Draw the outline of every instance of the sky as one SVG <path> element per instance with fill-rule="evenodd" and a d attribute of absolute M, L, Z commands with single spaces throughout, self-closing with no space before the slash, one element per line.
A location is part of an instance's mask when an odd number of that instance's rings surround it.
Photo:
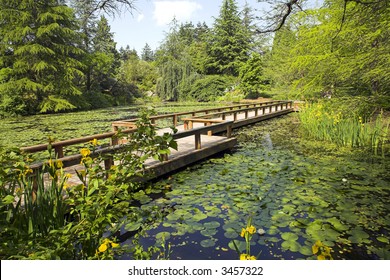
<path fill-rule="evenodd" d="M 135 0 L 135 9 L 131 13 L 128 11 L 109 19 L 111 30 L 114 34 L 114 38 L 117 43 L 117 48 L 123 47 L 124 49 L 128 44 L 131 49 L 136 49 L 139 55 L 147 42 L 153 51 L 158 48 L 165 37 L 165 33 L 169 31 L 169 26 L 174 18 L 180 23 L 192 21 L 195 25 L 199 22 L 205 22 L 211 28 L 217 16 L 218 17 L 221 5 L 223 0 Z M 246 2 L 252 7 L 260 10 L 265 9 L 258 2 L 258 0 L 236 0 L 241 11 Z"/>

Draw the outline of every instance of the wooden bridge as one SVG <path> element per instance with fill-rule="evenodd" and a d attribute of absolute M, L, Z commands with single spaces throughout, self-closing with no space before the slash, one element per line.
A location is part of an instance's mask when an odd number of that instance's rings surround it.
<path fill-rule="evenodd" d="M 150 117 L 152 123 L 158 125 L 159 122 L 168 120 L 178 130 L 172 137 L 177 141 L 178 150 L 172 150 L 170 155 L 164 158 L 163 162 L 149 158 L 145 164 L 145 171 L 148 179 L 159 177 L 211 156 L 222 151 L 232 149 L 238 141 L 231 137 L 233 129 L 251 124 L 292 112 L 294 110 L 292 101 L 269 101 L 258 103 L 244 104 L 186 112 L 154 116 Z M 110 144 L 94 151 L 90 157 L 105 156 L 104 166 L 107 171 L 114 163 L 112 154 L 120 151 L 126 144 L 126 138 L 137 130 L 136 124 L 137 118 L 128 120 L 116 121 L 112 123 L 113 131 L 111 132 L 50 143 L 51 148 L 55 150 L 56 161 L 61 161 L 67 173 L 74 175 L 67 181 L 71 184 L 80 184 L 79 178 L 75 175 L 75 170 L 80 170 L 85 167 L 80 165 L 82 154 L 66 154 L 65 149 L 71 146 L 87 143 L 93 140 L 110 139 Z M 35 153 L 49 150 L 49 143 L 21 148 L 26 152 Z M 36 163 L 30 167 L 34 170 L 41 170 L 44 163 Z M 156 130 L 160 135 L 171 131 L 170 127 Z M 117 138 L 119 128 L 125 137 Z"/>

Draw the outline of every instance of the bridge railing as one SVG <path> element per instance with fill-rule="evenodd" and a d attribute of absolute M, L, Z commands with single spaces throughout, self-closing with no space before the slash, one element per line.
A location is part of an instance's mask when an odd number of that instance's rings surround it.
<path fill-rule="evenodd" d="M 183 118 L 184 124 L 184 128 L 185 130 L 189 129 L 193 129 L 193 123 L 197 122 L 202 123 L 206 126 L 210 125 L 213 121 L 212 118 L 216 118 L 220 117 L 224 120 L 226 120 L 226 116 L 233 115 L 233 121 L 237 121 L 238 114 L 243 113 L 245 114 L 244 119 L 248 119 L 249 115 L 249 112 L 254 111 L 256 118 L 261 110 L 263 116 L 268 108 L 268 113 L 272 112 L 283 111 L 281 110 L 292 108 L 294 102 L 290 101 L 280 101 L 277 103 L 275 103 L 258 106 L 253 107 L 241 108 L 233 110 L 217 112 L 201 115 L 190 118 Z"/>
<path fill-rule="evenodd" d="M 197 150 L 202 148 L 201 140 L 201 135 L 206 134 L 210 135 L 215 132 L 226 131 L 227 138 L 231 137 L 232 127 L 233 121 L 225 122 L 221 121 L 207 127 L 202 127 L 191 130 L 184 131 L 173 134 L 173 138 L 176 140 L 185 137 L 194 136 L 195 141 L 194 149 Z M 44 151 L 49 149 L 49 145 L 57 151 L 61 151 L 65 147 L 78 144 L 85 143 L 95 140 L 117 137 L 117 133 L 113 132 L 108 133 L 98 134 L 85 137 L 72 139 L 56 142 L 49 144 L 36 145 L 34 146 L 21 148 L 22 151 L 32 153 Z M 126 149 L 126 144 L 111 144 L 110 146 L 99 148 L 91 152 L 90 157 L 94 158 L 103 156 L 105 169 L 108 170 L 114 163 L 114 154 Z M 51 162 L 55 164 L 60 161 L 61 161 L 63 167 L 73 166 L 79 164 L 82 158 L 82 154 L 74 154 L 66 156 L 62 153 L 57 155 L 56 159 Z M 46 162 L 40 162 L 31 165 L 30 167 L 35 173 L 43 167 Z M 136 131 L 138 129 L 129 129 L 121 132 L 123 133 L 130 134 Z M 167 155 L 164 159 L 165 161 L 169 159 Z"/>
<path fill-rule="evenodd" d="M 182 121 L 184 119 L 179 119 L 183 116 L 191 116 L 193 117 L 201 115 L 226 111 L 232 111 L 237 109 L 252 108 L 260 107 L 265 105 L 269 105 L 273 104 L 280 103 L 280 101 L 268 101 L 266 102 L 260 102 L 244 104 L 234 105 L 222 107 L 214 108 L 203 109 L 199 110 L 182 112 L 169 114 L 158 115 L 154 116 L 150 116 L 150 120 L 154 125 L 158 120 L 168 119 L 173 126 L 177 126 L 180 120 Z M 113 131 L 118 131 L 119 127 L 134 128 L 135 126 L 135 122 L 139 119 L 136 118 L 132 119 L 116 121 L 112 122 Z"/>

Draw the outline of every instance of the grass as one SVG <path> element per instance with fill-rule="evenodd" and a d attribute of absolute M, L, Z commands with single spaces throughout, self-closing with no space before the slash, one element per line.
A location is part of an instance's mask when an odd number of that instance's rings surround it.
<path fill-rule="evenodd" d="M 364 147 L 368 148 L 375 154 L 385 154 L 387 145 L 389 142 L 389 134 L 390 120 L 384 116 L 383 110 L 379 113 L 373 114 L 358 115 L 353 109 L 342 111 L 338 110 L 334 103 L 318 102 L 320 103 L 306 104 L 299 114 L 301 125 L 306 136 L 311 137 L 318 140 L 332 142 L 340 146 L 353 147 Z"/>

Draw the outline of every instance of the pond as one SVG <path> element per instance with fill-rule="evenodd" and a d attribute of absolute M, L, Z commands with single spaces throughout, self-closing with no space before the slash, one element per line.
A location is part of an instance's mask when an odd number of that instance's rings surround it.
<path fill-rule="evenodd" d="M 390 229 L 390 158 L 375 158 L 360 150 L 341 149 L 332 145 L 300 138 L 298 118 L 293 114 L 287 116 L 259 123 L 253 126 L 234 131 L 239 143 L 235 150 L 192 166 L 157 182 L 150 183 L 149 190 L 140 192 L 139 201 L 145 209 L 149 207 L 159 207 L 164 215 L 162 221 L 156 221 L 139 241 L 145 247 L 171 243 L 169 258 L 173 260 L 208 259 L 239 259 L 236 249 L 244 250 L 246 245 L 240 233 L 250 217 L 257 231 L 251 241 L 251 254 L 261 259 L 316 259 L 311 248 L 318 240 L 331 249 L 331 256 L 335 259 L 390 259 L 389 233 Z M 152 192 L 153 200 L 147 193 Z M 122 259 L 130 258 L 125 255 Z M 124 242 L 130 244 L 131 240 Z"/>

